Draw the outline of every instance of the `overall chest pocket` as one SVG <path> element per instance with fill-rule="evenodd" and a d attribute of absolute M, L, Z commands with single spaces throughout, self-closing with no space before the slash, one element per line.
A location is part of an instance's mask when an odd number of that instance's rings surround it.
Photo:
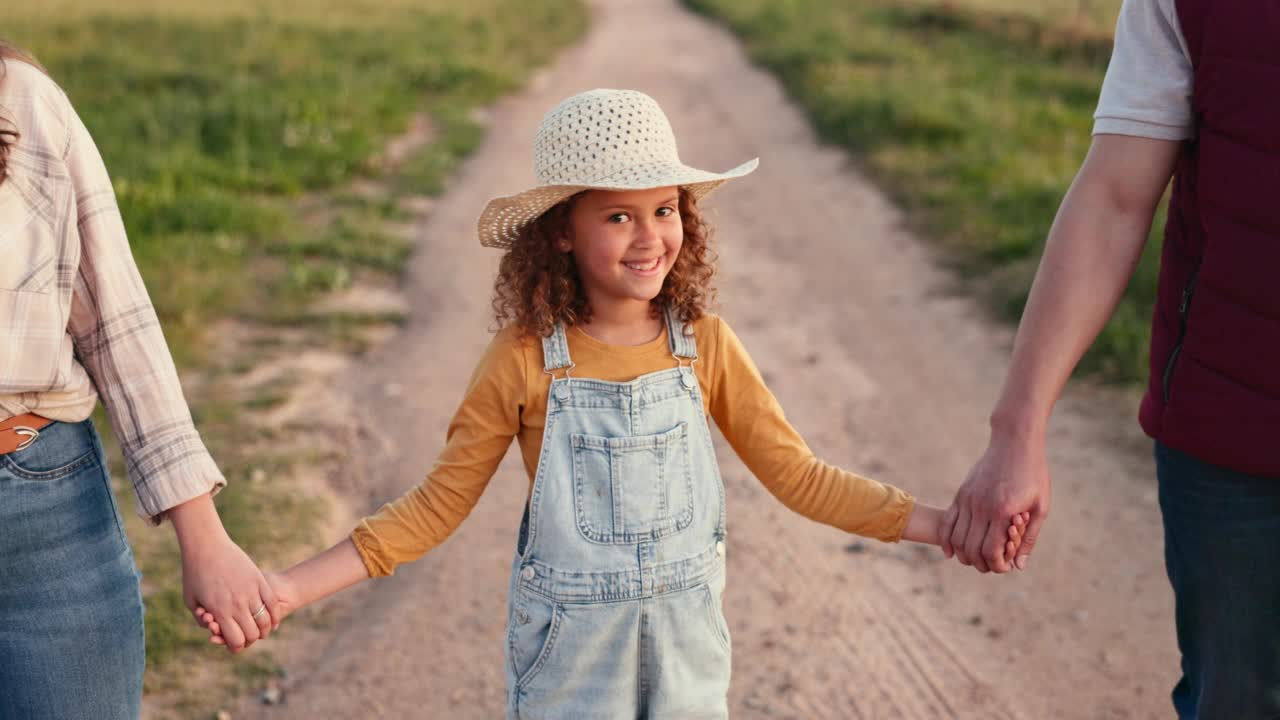
<path fill-rule="evenodd" d="M 682 531 L 691 524 L 694 511 L 687 424 L 683 423 L 662 434 L 611 438 L 572 433 L 574 502 L 578 529 L 587 540 L 602 544 L 632 544 L 654 540 Z"/>

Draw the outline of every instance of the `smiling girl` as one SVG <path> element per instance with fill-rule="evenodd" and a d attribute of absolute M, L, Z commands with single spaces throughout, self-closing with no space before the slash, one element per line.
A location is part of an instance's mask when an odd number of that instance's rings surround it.
<path fill-rule="evenodd" d="M 917 503 L 906 492 L 820 462 L 790 425 L 743 346 L 724 320 L 706 311 L 714 268 L 698 200 L 718 185 L 755 170 L 755 160 L 720 175 L 682 165 L 667 118 L 651 98 L 635 91 L 597 90 L 570 97 L 545 116 L 535 142 L 535 169 L 541 183 L 527 192 L 491 200 L 478 221 L 483 245 L 504 248 L 493 303 L 500 330 L 477 366 L 448 432 L 447 444 L 426 481 L 360 523 L 348 540 L 270 580 L 287 611 L 367 577 L 385 576 L 443 542 L 475 505 L 513 439 L 517 438 L 531 485 L 512 566 L 506 667 L 509 718 L 727 718 L 731 639 L 721 610 L 726 550 L 725 496 L 706 418 L 711 417 L 757 478 L 786 506 L 811 519 L 882 541 L 936 542 L 941 510 Z M 1009 529 L 1010 551 L 1016 546 L 1022 517 Z"/>

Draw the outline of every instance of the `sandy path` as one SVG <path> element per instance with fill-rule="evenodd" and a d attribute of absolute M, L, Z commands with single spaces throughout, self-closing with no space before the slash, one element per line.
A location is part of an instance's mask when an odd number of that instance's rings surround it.
<path fill-rule="evenodd" d="M 904 486 L 925 500 L 945 505 L 985 443 L 985 419 L 1005 366 L 1010 335 L 962 296 L 879 191 L 846 165 L 843 154 L 820 146 L 773 79 L 750 65 L 730 35 L 668 2 L 596 1 L 591 34 L 524 90 L 494 106 L 489 136 L 423 226 L 406 291 L 413 319 L 402 334 L 359 362 L 343 382 L 357 406 L 384 406 L 362 419 L 364 435 L 342 485 L 355 489 L 357 511 L 371 509 L 421 479 L 439 448 L 463 383 L 488 339 L 488 296 L 496 255 L 475 242 L 473 219 L 489 196 L 519 190 L 531 181 L 531 137 L 543 112 L 569 93 L 600 86 L 638 88 L 655 96 L 671 116 L 686 163 L 720 170 L 759 154 L 762 169 L 718 193 L 711 203 L 722 255 L 722 314 L 733 324 L 797 426 L 820 456 Z M 722 443 L 721 456 L 729 497 L 730 581 L 725 604 L 735 643 L 734 717 L 857 718 L 1168 718 L 1167 696 L 1177 664 L 1149 449 L 1135 428 L 1133 399 L 1076 387 L 1060 407 L 1052 428 L 1051 461 L 1055 479 L 1055 511 L 1030 571 L 1014 576 L 983 576 L 943 559 L 937 550 L 863 542 L 795 516 L 771 498 Z M 501 662 L 507 571 L 527 481 L 513 451 L 471 517 L 444 546 L 387 580 L 369 584 L 331 603 L 325 631 L 278 651 L 290 671 L 288 702 L 272 709 L 247 699 L 234 717 L 327 718 L 499 718 L 504 693 Z"/>

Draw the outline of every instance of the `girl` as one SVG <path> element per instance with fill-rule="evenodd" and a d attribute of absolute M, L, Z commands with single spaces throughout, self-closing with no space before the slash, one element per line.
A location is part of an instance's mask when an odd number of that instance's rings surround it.
<path fill-rule="evenodd" d="M 274 578 L 274 588 L 286 612 L 367 577 L 383 576 L 442 542 L 474 506 L 513 438 L 517 436 L 532 484 L 512 567 L 507 644 L 508 718 L 726 717 L 730 668 L 730 637 L 721 611 L 726 541 L 724 494 L 706 418 L 710 414 L 749 467 L 784 504 L 810 518 L 880 540 L 936 543 L 941 510 L 915 503 L 905 492 L 824 464 L 816 459 L 788 422 L 741 344 L 724 321 L 706 312 L 714 269 L 697 200 L 720 184 L 755 170 L 756 160 L 719 175 L 683 166 L 667 119 L 652 98 L 634 91 L 596 90 L 568 98 L 544 117 L 535 141 L 536 188 L 489 202 L 478 222 L 482 245 L 504 248 L 493 303 L 501 329 L 482 358 L 450 427 L 447 445 L 426 482 L 360 523 L 350 539 Z M 1009 530 L 1009 549 L 1019 542 L 1021 517 Z"/>

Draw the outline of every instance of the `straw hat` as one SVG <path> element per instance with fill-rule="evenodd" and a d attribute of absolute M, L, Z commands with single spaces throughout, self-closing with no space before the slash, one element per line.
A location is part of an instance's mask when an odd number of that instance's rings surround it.
<path fill-rule="evenodd" d="M 547 113 L 539 126 L 534 143 L 534 169 L 538 185 L 521 193 L 490 199 L 476 224 L 482 246 L 502 248 L 510 247 L 521 228 L 564 199 L 586 189 L 639 190 L 670 186 L 684 186 L 698 199 L 726 181 L 750 173 L 759 165 L 756 158 L 724 173 L 712 173 L 684 165 L 678 157 L 675 139 L 668 119 L 651 96 L 632 90 L 598 89 L 571 96 Z"/>

